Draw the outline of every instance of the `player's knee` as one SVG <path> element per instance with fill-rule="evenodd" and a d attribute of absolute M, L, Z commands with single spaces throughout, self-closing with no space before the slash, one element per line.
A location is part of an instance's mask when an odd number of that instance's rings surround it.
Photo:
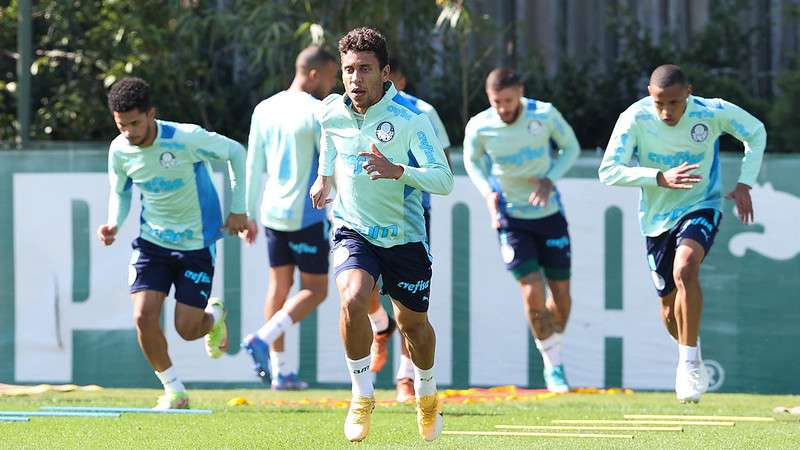
<path fill-rule="evenodd" d="M 155 327 L 160 327 L 160 312 L 151 311 L 145 310 L 135 310 L 133 316 L 134 321 L 136 328 L 140 330 L 149 329 Z"/>
<path fill-rule="evenodd" d="M 700 265 L 689 261 L 682 261 L 680 262 L 676 261 L 673 272 L 673 277 L 677 285 L 695 284 L 695 283 L 699 282 L 699 273 Z"/>
<path fill-rule="evenodd" d="M 312 300 L 315 304 L 319 304 L 323 302 L 327 298 L 328 292 L 327 285 L 322 285 L 320 286 L 316 286 L 309 288 L 311 295 Z"/>
<path fill-rule="evenodd" d="M 398 327 L 402 335 L 410 342 L 417 346 L 424 345 L 426 341 L 432 337 L 431 328 L 429 324 L 425 321 L 414 321 L 410 323 L 404 322 L 398 322 Z"/>
<path fill-rule="evenodd" d="M 341 306 L 342 312 L 348 316 L 366 315 L 368 313 L 369 295 L 364 293 L 360 290 L 347 287 L 341 293 Z"/>
<path fill-rule="evenodd" d="M 197 339 L 202 336 L 201 324 L 193 323 L 189 321 L 181 320 L 183 321 L 176 321 L 175 326 L 177 332 L 182 339 L 190 341 Z"/>

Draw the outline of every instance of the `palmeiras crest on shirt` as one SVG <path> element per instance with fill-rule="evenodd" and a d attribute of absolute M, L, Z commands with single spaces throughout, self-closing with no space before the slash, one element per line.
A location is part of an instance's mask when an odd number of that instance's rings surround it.
<path fill-rule="evenodd" d="M 377 127 L 376 132 L 376 136 L 380 141 L 385 142 L 389 142 L 393 138 L 395 134 L 395 130 L 393 124 L 387 121 L 385 121 L 380 123 Z"/>
<path fill-rule="evenodd" d="M 696 123 L 691 129 L 690 135 L 693 141 L 699 143 L 704 142 L 708 138 L 709 132 L 708 126 L 702 123 Z"/>
<path fill-rule="evenodd" d="M 177 162 L 175 156 L 172 152 L 163 152 L 160 156 L 160 164 L 165 168 L 171 168 L 175 166 Z"/>
<path fill-rule="evenodd" d="M 527 128 L 529 133 L 532 135 L 536 135 L 540 133 L 544 127 L 543 126 L 541 122 L 537 120 L 531 120 L 528 124 Z"/>

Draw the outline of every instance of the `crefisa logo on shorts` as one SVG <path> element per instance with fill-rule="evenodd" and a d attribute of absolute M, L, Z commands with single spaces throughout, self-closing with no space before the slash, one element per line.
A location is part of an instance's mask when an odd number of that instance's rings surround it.
<path fill-rule="evenodd" d="M 160 156 L 160 164 L 165 168 L 173 168 L 177 162 L 175 156 L 172 152 L 166 151 L 168 152 L 163 152 Z"/>
<path fill-rule="evenodd" d="M 385 121 L 380 123 L 377 127 L 376 132 L 376 137 L 382 142 L 388 142 L 394 137 L 395 131 L 393 124 L 387 121 Z"/>
<path fill-rule="evenodd" d="M 702 123 L 696 123 L 691 129 L 690 135 L 693 141 L 699 143 L 703 142 L 707 139 L 709 134 L 709 130 L 708 126 Z"/>

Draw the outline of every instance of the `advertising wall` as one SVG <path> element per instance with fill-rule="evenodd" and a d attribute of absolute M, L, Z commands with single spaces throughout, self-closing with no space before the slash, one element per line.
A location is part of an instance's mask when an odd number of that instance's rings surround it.
<path fill-rule="evenodd" d="M 138 231 L 138 202 L 112 247 L 103 247 L 93 235 L 97 226 L 105 221 L 108 190 L 105 152 L 94 150 L 0 152 L 0 383 L 94 383 L 106 386 L 157 386 L 157 382 L 136 343 L 127 285 L 130 242 Z M 756 224 L 745 228 L 735 219 L 732 202 L 726 201 L 721 230 L 701 272 L 705 301 L 702 329 L 703 355 L 712 370 L 712 390 L 795 393 L 800 391 L 800 231 L 800 158 L 769 156 L 753 193 Z M 659 305 L 652 283 L 637 220 L 638 190 L 605 187 L 596 180 L 597 155 L 583 156 L 568 177 L 558 182 L 572 239 L 572 315 L 565 337 L 564 357 L 569 379 L 574 386 L 623 386 L 636 389 L 673 389 L 677 349 L 659 320 Z M 529 335 L 516 282 L 503 268 L 495 232 L 491 230 L 482 199 L 462 171 L 450 196 L 433 198 L 432 252 L 434 260 L 430 316 L 437 333 L 437 378 L 442 384 L 456 387 L 486 385 L 542 386 L 541 360 Z M 164 322 L 173 362 L 184 380 L 204 386 L 242 386 L 256 383 L 248 356 L 237 347 L 242 336 L 260 327 L 267 282 L 266 245 L 262 234 L 252 248 L 231 237 L 219 243 L 213 294 L 226 299 L 231 345 L 228 355 L 213 361 L 204 354 L 202 340 L 187 343 L 179 338 L 172 325 L 174 301 L 168 299 Z M 328 298 L 314 314 L 287 335 L 287 349 L 298 358 L 301 377 L 316 385 L 332 386 L 349 383 L 338 331 L 338 295 L 331 279 Z M 722 160 L 724 186 L 731 189 L 738 175 L 738 159 L 732 156 Z M 392 375 L 388 369 L 378 376 L 378 385 L 389 385 Z M 218 192 L 224 192 L 224 172 L 217 172 Z"/>

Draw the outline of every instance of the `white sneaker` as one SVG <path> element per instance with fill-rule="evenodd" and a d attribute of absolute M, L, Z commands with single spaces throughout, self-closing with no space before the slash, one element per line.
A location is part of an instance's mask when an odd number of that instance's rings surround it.
<path fill-rule="evenodd" d="M 709 384 L 709 377 L 705 366 L 702 361 L 686 361 L 679 363 L 676 374 L 675 390 L 677 398 L 682 404 L 688 402 L 695 403 L 699 402 L 701 396 L 707 391 Z"/>

